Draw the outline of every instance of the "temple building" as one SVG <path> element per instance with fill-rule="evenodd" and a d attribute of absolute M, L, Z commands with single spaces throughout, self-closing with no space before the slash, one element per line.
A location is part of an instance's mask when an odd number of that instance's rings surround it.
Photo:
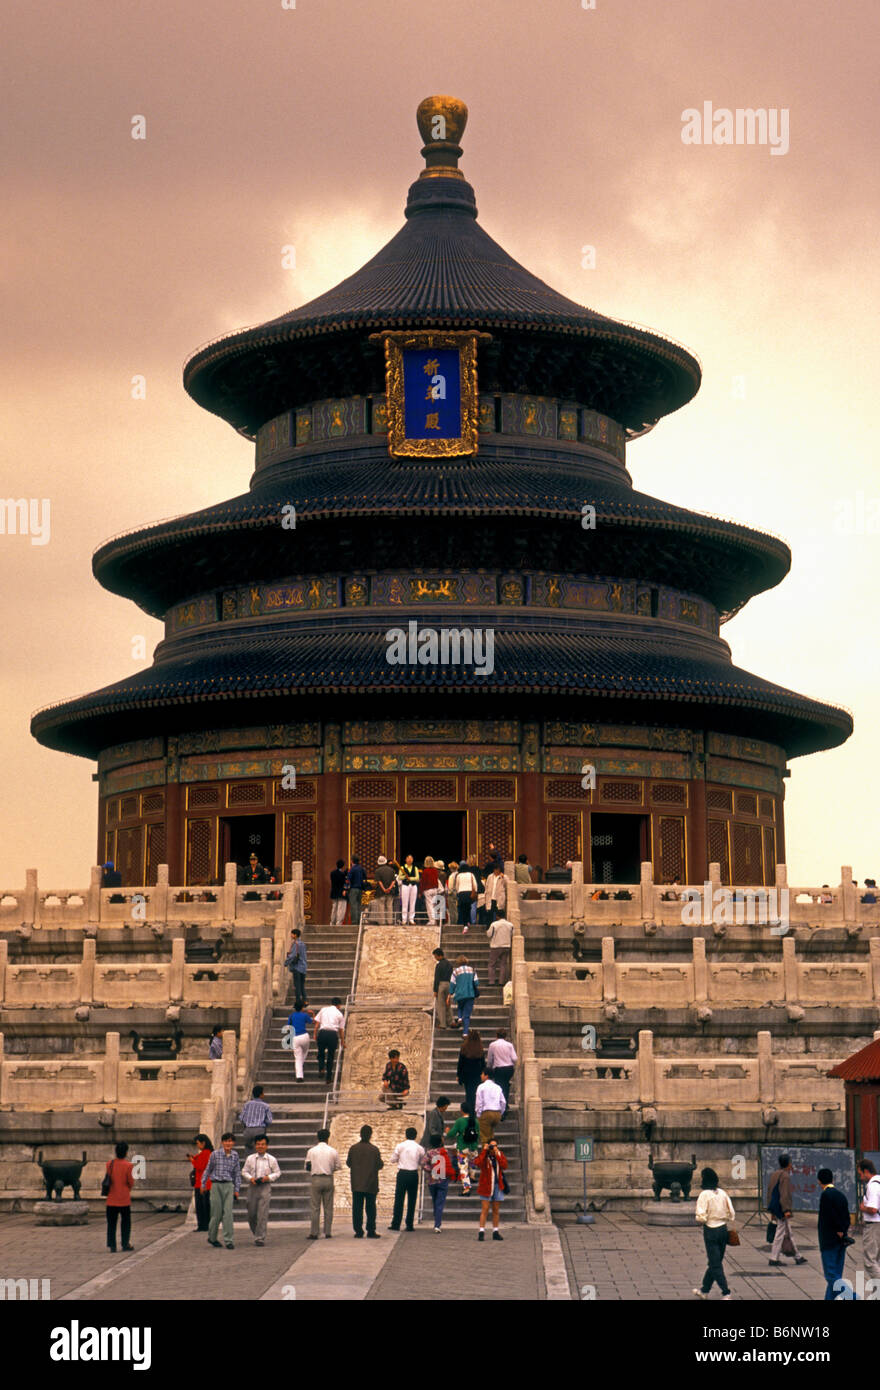
<path fill-rule="evenodd" d="M 100 583 L 166 623 L 151 666 L 111 686 L 38 712 L 31 730 L 43 745 L 97 760 L 100 788 L 97 858 L 115 860 L 125 884 L 151 884 L 167 862 L 172 883 L 210 884 L 253 850 L 283 874 L 302 860 L 309 917 L 328 921 L 328 872 L 338 858 L 358 854 L 369 872 L 379 855 L 485 860 L 489 843 L 546 868 L 581 859 L 587 882 L 635 883 L 641 861 L 652 861 L 656 881 L 699 882 L 716 861 L 724 883 L 772 884 L 785 857 L 783 808 L 787 760 L 841 744 L 853 730 L 849 713 L 789 691 L 735 666 L 720 629 L 750 598 L 780 583 L 790 567 L 789 549 L 772 535 L 665 503 L 634 489 L 625 463 L 629 444 L 693 398 L 701 383 L 699 362 L 676 343 L 582 307 L 558 293 L 513 260 L 479 225 L 474 191 L 458 167 L 467 108 L 452 97 L 432 97 L 417 109 L 425 166 L 409 190 L 403 228 L 364 267 L 313 301 L 263 325 L 217 339 L 187 361 L 183 384 L 194 400 L 255 443 L 255 465 L 248 492 L 201 511 L 125 534 L 98 549 L 92 566 Z"/>

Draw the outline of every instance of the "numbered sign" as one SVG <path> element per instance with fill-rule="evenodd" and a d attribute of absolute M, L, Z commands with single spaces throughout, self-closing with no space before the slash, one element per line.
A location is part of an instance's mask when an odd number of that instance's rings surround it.
<path fill-rule="evenodd" d="M 593 1161 L 593 1146 L 594 1140 L 592 1136 L 582 1136 L 575 1139 L 575 1151 L 574 1155 L 575 1161 L 587 1163 Z"/>

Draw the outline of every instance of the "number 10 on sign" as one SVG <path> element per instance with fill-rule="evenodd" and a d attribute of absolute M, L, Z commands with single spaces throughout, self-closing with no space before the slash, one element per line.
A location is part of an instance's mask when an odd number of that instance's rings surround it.
<path fill-rule="evenodd" d="M 577 1224 L 594 1224 L 595 1216 L 587 1211 L 587 1181 L 586 1176 L 588 1163 L 593 1161 L 593 1136 L 580 1136 L 575 1138 L 575 1146 L 574 1159 L 583 1165 L 583 1208 L 577 1218 Z"/>

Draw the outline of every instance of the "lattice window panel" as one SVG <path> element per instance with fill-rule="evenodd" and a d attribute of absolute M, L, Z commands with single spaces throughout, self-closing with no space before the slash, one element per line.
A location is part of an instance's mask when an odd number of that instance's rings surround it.
<path fill-rule="evenodd" d="M 516 792 L 515 780 L 511 778 L 482 778 L 470 777 L 468 781 L 468 799 L 497 800 L 514 800 Z"/>
<path fill-rule="evenodd" d="M 763 837 L 764 859 L 764 882 L 769 885 L 775 884 L 776 878 L 775 872 L 776 860 L 776 838 L 774 828 L 766 826 L 762 828 Z"/>
<path fill-rule="evenodd" d="M 237 782 L 229 784 L 227 796 L 227 805 L 233 807 L 263 805 L 265 801 L 265 785 L 261 782 Z"/>
<path fill-rule="evenodd" d="M 312 875 L 315 870 L 315 851 L 316 833 L 315 814 L 308 812 L 292 812 L 284 815 L 283 866 L 285 879 L 289 879 L 292 862 L 302 861 L 304 878 Z"/>
<path fill-rule="evenodd" d="M 654 784 L 651 791 L 651 799 L 654 804 L 677 805 L 686 805 L 688 800 L 685 785 L 671 783 L 673 784 Z"/>
<path fill-rule="evenodd" d="M 406 798 L 408 802 L 419 801 L 453 801 L 457 799 L 456 778 L 408 778 L 406 785 Z"/>
<path fill-rule="evenodd" d="M 763 884 L 762 846 L 761 827 L 743 824 L 734 821 L 731 828 L 732 834 L 733 871 L 732 883 L 737 884 Z"/>
<path fill-rule="evenodd" d="M 276 803 L 287 803 L 299 801 L 314 801 L 316 797 L 316 783 L 313 778 L 297 779 L 295 787 L 284 787 L 281 782 L 275 784 L 274 798 Z"/>
<path fill-rule="evenodd" d="M 119 819 L 119 801 L 117 797 L 107 802 L 107 820 L 108 824 L 115 824 Z"/>
<path fill-rule="evenodd" d="M 641 804 L 642 800 L 642 787 L 639 781 L 609 781 L 601 783 L 601 801 L 627 802 Z"/>
<path fill-rule="evenodd" d="M 188 788 L 187 799 L 187 808 L 217 807 L 220 803 L 220 788 L 216 786 L 197 786 Z"/>
<path fill-rule="evenodd" d="M 117 858 L 116 867 L 120 874 L 124 885 L 141 885 L 143 881 L 143 853 L 144 831 L 142 826 L 136 826 L 117 831 Z"/>
<path fill-rule="evenodd" d="M 712 810 L 733 812 L 733 799 L 732 792 L 723 788 L 713 787 L 707 788 L 707 807 Z M 716 862 L 713 858 L 712 862 Z"/>
<path fill-rule="evenodd" d="M 141 799 L 141 815 L 147 815 L 156 814 L 163 811 L 165 801 L 164 792 L 160 791 L 144 793 Z"/>
<path fill-rule="evenodd" d="M 480 811 L 478 815 L 478 841 L 480 853 L 479 865 L 484 865 L 488 862 L 490 842 L 501 852 L 502 861 L 513 859 L 513 811 Z"/>
<path fill-rule="evenodd" d="M 774 820 L 774 802 L 772 798 L 766 797 L 760 798 L 760 815 L 764 818 Z"/>
<path fill-rule="evenodd" d="M 679 817 L 659 816 L 659 864 L 661 881 L 669 883 L 675 880 L 685 882 L 684 819 Z"/>
<path fill-rule="evenodd" d="M 362 800 L 380 800 L 384 802 L 394 802 L 396 798 L 396 779 L 385 777 L 351 777 L 348 783 L 348 797 L 349 801 Z"/>
<path fill-rule="evenodd" d="M 569 860 L 576 862 L 582 859 L 581 818 L 580 813 L 562 813 L 553 813 L 549 816 L 548 855 L 550 867 L 565 865 Z"/>
<path fill-rule="evenodd" d="M 545 801 L 557 801 L 561 800 L 570 801 L 580 800 L 588 794 L 581 784 L 581 779 L 567 779 L 555 778 L 548 779 L 545 785 Z"/>
<path fill-rule="evenodd" d="M 165 861 L 166 845 L 166 827 L 163 821 L 146 826 L 146 850 L 145 883 L 149 885 L 156 885 L 159 865 Z"/>
<path fill-rule="evenodd" d="M 121 799 L 120 812 L 120 819 L 128 819 L 137 816 L 138 812 L 138 800 L 137 796 L 127 796 Z"/>
<path fill-rule="evenodd" d="M 728 837 L 728 822 L 709 819 L 708 824 L 708 835 L 709 863 L 719 863 L 722 884 L 729 885 L 731 881 L 730 872 Z"/>
<path fill-rule="evenodd" d="M 361 863 L 369 875 L 374 871 L 379 856 L 385 854 L 385 814 L 381 811 L 353 811 L 350 818 L 350 853 L 359 857 Z"/>
<path fill-rule="evenodd" d="M 187 824 L 186 853 L 186 881 L 188 885 L 208 884 L 213 876 L 213 821 L 206 819 L 188 819 Z"/>

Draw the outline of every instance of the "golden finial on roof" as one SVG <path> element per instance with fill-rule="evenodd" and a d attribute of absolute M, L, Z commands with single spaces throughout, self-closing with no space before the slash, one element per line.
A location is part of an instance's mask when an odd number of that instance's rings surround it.
<path fill-rule="evenodd" d="M 463 102 L 451 96 L 438 95 L 425 98 L 417 107 L 417 121 L 424 145 L 421 152 L 426 162 L 426 168 L 419 174 L 421 179 L 436 177 L 463 179 L 464 175 L 457 169 L 457 163 L 462 154 L 459 143 L 467 122 L 468 110 Z"/>

